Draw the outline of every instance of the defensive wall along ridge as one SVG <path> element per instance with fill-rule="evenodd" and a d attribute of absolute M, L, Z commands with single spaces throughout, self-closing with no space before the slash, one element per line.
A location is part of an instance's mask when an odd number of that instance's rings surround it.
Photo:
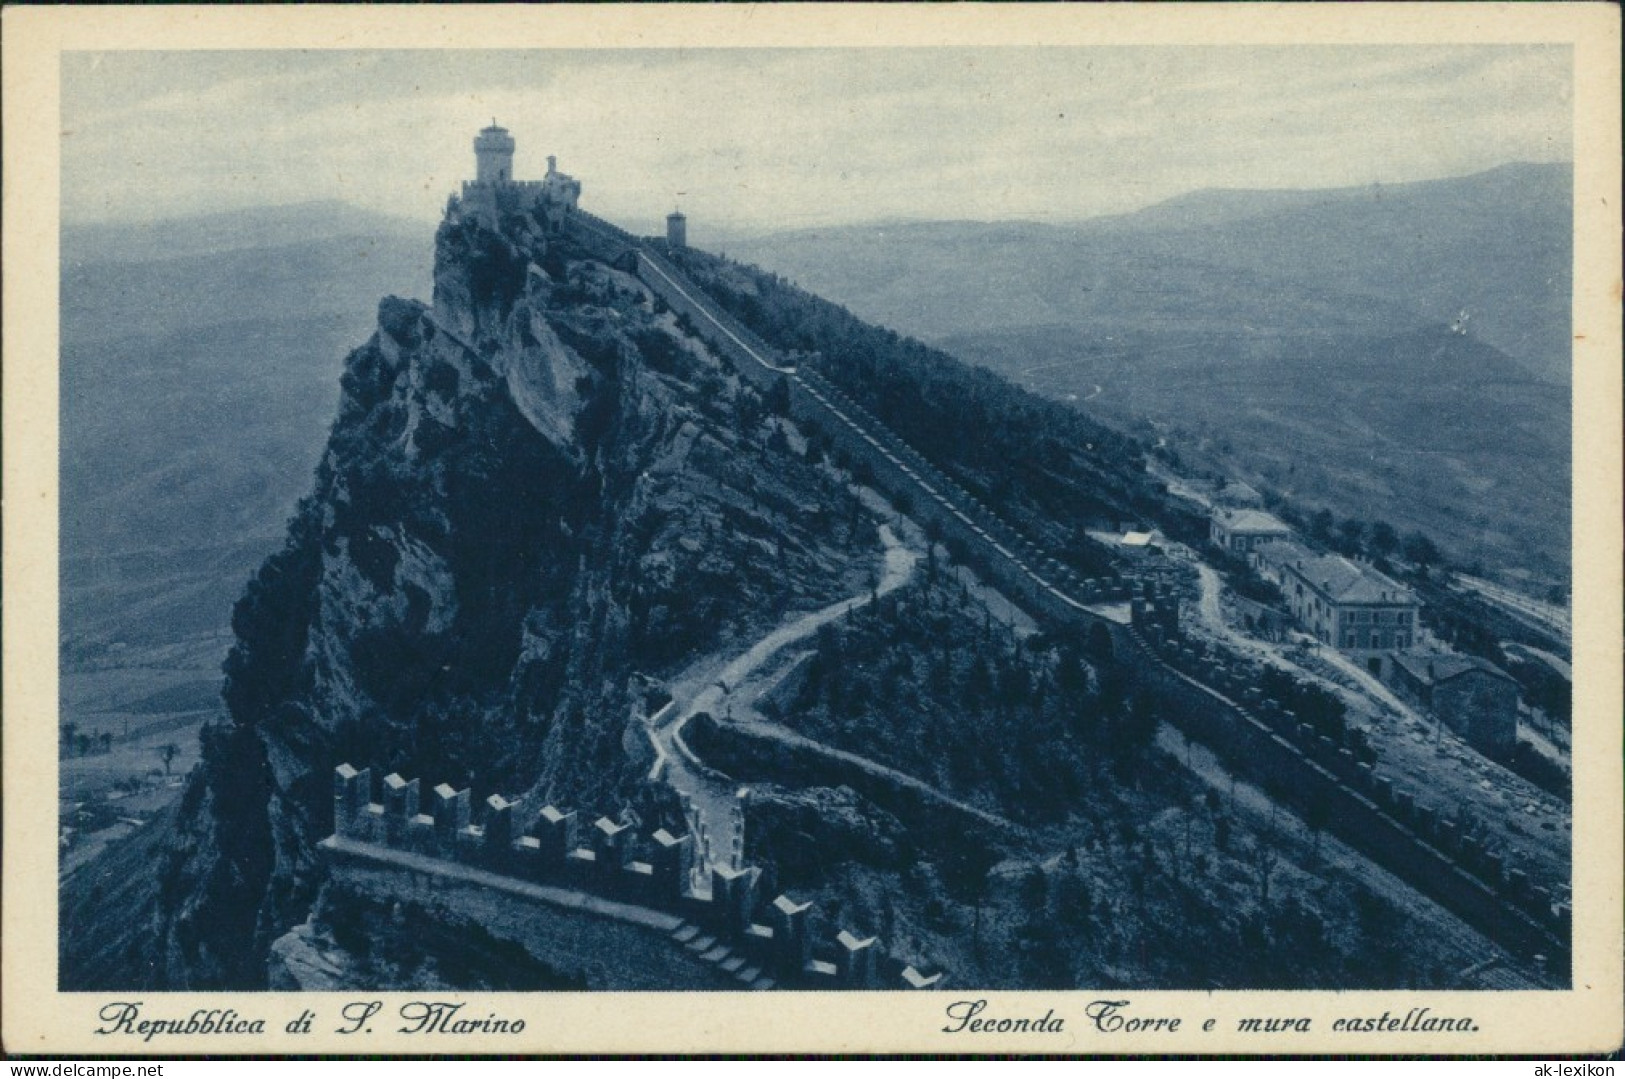
<path fill-rule="evenodd" d="M 1180 633 L 1177 599 L 1142 581 L 1082 578 L 1037 548 L 816 372 L 796 366 L 725 311 L 682 271 L 636 238 L 578 208 L 566 216 L 565 229 L 602 259 L 630 269 L 674 311 L 686 317 L 699 335 L 733 362 L 739 375 L 765 391 L 784 384 L 793 417 L 822 431 L 839 451 L 870 468 L 879 487 L 973 560 L 994 585 L 1037 615 L 1097 637 L 1102 630 L 1133 681 L 1155 694 L 1170 722 L 1217 750 L 1229 767 L 1306 814 L 1312 811 L 1350 845 L 1496 939 L 1526 955 L 1545 955 L 1558 976 L 1567 978 L 1570 910 L 1450 820 L 1433 814 L 1378 772 L 1366 746 L 1339 744 L 1257 690 L 1257 672 L 1231 657 L 1231 663 Z"/>
<path fill-rule="evenodd" d="M 343 764 L 334 769 L 334 833 L 319 845 L 337 881 L 364 894 L 452 909 L 513 940 L 567 973 L 581 972 L 597 988 L 933 988 L 943 980 L 887 955 L 880 940 L 841 929 L 829 940 L 813 939 L 809 905 L 782 894 L 769 898 L 760 868 L 742 864 L 737 849 L 727 862 L 708 861 L 694 833 L 673 834 L 662 827 L 645 836 L 623 821 L 601 816 L 589 823 L 550 804 L 532 813 L 496 794 L 485 799 L 476 824 L 470 791 L 439 784 L 424 797 L 419 781 L 390 773 L 381 782 L 382 802 L 375 801 L 371 771 Z"/>
<path fill-rule="evenodd" d="M 1527 957 L 1544 955 L 1554 976 L 1567 977 L 1570 909 L 1470 834 L 1463 834 L 1456 821 L 1430 810 L 1378 772 L 1368 748 L 1344 744 L 1304 722 L 1293 711 L 1262 695 L 1255 670 L 1160 625 L 1155 604 L 1148 603 L 1131 630 L 1146 664 L 1139 681 L 1154 684 L 1158 698 L 1182 731 L 1215 749 L 1229 766 L 1311 820 L 1320 820 L 1346 842 L 1424 894 L 1428 894 L 1503 945 Z"/>

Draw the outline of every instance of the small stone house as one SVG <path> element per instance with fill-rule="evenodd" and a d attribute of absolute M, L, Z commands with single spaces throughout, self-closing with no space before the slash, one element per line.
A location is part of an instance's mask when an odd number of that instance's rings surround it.
<path fill-rule="evenodd" d="M 1401 695 L 1424 708 L 1482 752 L 1496 756 L 1510 752 L 1516 742 L 1519 690 L 1516 681 L 1495 665 L 1475 656 L 1398 655 L 1394 656 L 1392 684 Z"/>

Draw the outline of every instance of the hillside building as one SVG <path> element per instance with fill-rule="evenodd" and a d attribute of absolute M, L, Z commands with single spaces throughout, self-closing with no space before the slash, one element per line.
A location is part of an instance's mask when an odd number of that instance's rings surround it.
<path fill-rule="evenodd" d="M 476 178 L 462 185 L 461 203 L 464 210 L 492 224 L 502 215 L 530 212 L 551 232 L 561 228 L 565 214 L 577 208 L 582 188 L 579 181 L 557 170 L 556 156 L 547 156 L 547 171 L 543 179 L 535 181 L 516 181 L 513 163 L 516 143 L 508 131 L 494 122 L 481 130 L 472 143 L 476 158 Z"/>
<path fill-rule="evenodd" d="M 674 210 L 667 218 L 667 244 L 674 249 L 680 249 L 686 247 L 687 243 L 686 234 L 686 216 L 679 210 Z"/>
<path fill-rule="evenodd" d="M 1431 713 L 1477 749 L 1493 756 L 1510 752 L 1516 742 L 1519 690 L 1514 678 L 1482 658 L 1465 656 L 1395 655 L 1391 683 L 1400 694 Z"/>
<path fill-rule="evenodd" d="M 1090 539 L 1110 548 L 1119 555 L 1132 560 L 1141 560 L 1152 555 L 1160 554 L 1166 541 L 1160 531 L 1136 529 L 1126 525 L 1120 529 L 1089 529 L 1086 533 Z"/>
<path fill-rule="evenodd" d="M 1248 562 L 1261 577 L 1285 589 L 1284 567 L 1288 564 L 1310 560 L 1316 557 L 1315 553 L 1292 538 L 1259 545 L 1250 552 Z"/>
<path fill-rule="evenodd" d="M 1372 674 L 1386 677 L 1392 665 L 1392 653 L 1407 651 L 1415 646 L 1419 600 L 1409 589 L 1371 567 L 1337 555 L 1317 555 L 1292 542 L 1274 542 L 1253 549 L 1252 563 L 1261 575 L 1279 585 L 1296 622 L 1317 639 L 1363 662 Z"/>
<path fill-rule="evenodd" d="M 1210 523 L 1210 538 L 1215 545 L 1229 553 L 1245 558 L 1256 548 L 1262 545 L 1290 539 L 1293 535 L 1292 529 L 1272 514 L 1259 509 L 1222 507 L 1214 510 Z"/>

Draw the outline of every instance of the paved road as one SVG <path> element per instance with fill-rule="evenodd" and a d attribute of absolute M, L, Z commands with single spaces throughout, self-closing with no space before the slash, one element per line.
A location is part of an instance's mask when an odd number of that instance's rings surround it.
<path fill-rule="evenodd" d="M 1569 662 L 1547 651 L 1519 643 L 1511 642 L 1502 642 L 1503 650 L 1512 649 L 1521 650 L 1543 661 L 1554 670 L 1572 683 L 1573 679 L 1572 667 Z"/>
<path fill-rule="evenodd" d="M 1196 503 L 1209 510 L 1213 510 L 1213 503 L 1210 497 L 1192 487 L 1181 477 L 1163 466 L 1153 458 L 1148 456 L 1146 464 L 1147 473 L 1155 479 L 1165 484 L 1171 494 Z M 1165 444 L 1165 440 L 1159 439 L 1159 447 Z"/>
<path fill-rule="evenodd" d="M 1005 830 L 1020 831 L 1019 826 L 1008 819 L 965 802 L 917 778 L 857 754 L 834 748 L 752 714 L 750 726 L 752 731 L 787 745 L 797 747 L 856 767 L 891 784 L 913 790 L 932 801 L 937 802 Z"/>

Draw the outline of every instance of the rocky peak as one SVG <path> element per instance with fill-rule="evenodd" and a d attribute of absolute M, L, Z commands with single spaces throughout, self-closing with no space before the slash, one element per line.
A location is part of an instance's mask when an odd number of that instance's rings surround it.
<path fill-rule="evenodd" d="M 646 684 L 799 606 L 822 602 L 853 587 L 875 555 L 873 526 L 835 475 L 784 439 L 782 419 L 629 275 L 599 262 L 528 215 L 510 215 L 497 227 L 450 212 L 437 233 L 433 305 L 392 297 L 379 303 L 377 331 L 346 359 L 337 416 L 311 492 L 290 524 L 286 545 L 262 567 L 233 612 L 237 641 L 226 664 L 229 726 L 210 732 L 164 867 L 164 984 L 179 987 L 241 986 L 262 977 L 270 942 L 306 916 L 323 880 L 313 848 L 330 827 L 329 773 L 336 759 L 471 784 L 478 794 L 533 795 L 592 805 L 660 799 L 646 784 L 649 748 L 638 721 Z"/>

